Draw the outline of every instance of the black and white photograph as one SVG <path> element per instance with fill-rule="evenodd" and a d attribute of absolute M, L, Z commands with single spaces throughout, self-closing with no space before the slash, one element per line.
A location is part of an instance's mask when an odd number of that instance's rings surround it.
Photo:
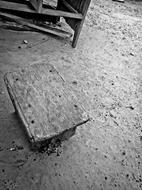
<path fill-rule="evenodd" d="M 0 190 L 142 190 L 142 0 L 0 0 Z"/>

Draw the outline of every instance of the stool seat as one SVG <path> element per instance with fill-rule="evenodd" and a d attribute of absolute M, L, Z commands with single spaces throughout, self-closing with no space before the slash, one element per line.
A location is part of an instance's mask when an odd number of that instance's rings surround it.
<path fill-rule="evenodd" d="M 29 67 L 19 69 L 15 71 L 7 73 L 4 78 L 9 94 L 15 109 L 23 123 L 28 135 L 29 139 L 32 143 L 37 144 L 41 143 L 54 137 L 60 137 L 60 139 L 65 140 L 64 137 L 73 135 L 77 126 L 81 125 L 89 120 L 89 118 L 80 104 L 79 106 L 78 100 L 73 90 L 69 87 L 68 83 L 64 80 L 57 70 L 52 65 L 48 64 L 36 64 Z"/>

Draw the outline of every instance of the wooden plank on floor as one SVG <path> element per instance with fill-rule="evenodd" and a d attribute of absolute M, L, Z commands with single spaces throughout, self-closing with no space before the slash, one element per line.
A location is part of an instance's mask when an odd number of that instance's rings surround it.
<path fill-rule="evenodd" d="M 43 33 L 48 33 L 64 38 L 69 38 L 73 35 L 71 33 L 67 32 L 66 31 L 51 27 L 47 25 L 44 25 L 45 27 L 38 26 L 34 24 L 27 21 L 27 20 L 20 18 L 22 17 L 15 16 L 11 14 L 5 13 L 1 13 L 0 11 L 0 16 L 12 21 L 14 21 L 19 24 L 22 24 L 24 26 L 29 26 L 27 27 L 37 30 L 35 31 L 45 32 Z"/>
<path fill-rule="evenodd" d="M 77 127 L 87 122 L 89 118 L 80 104 L 79 106 L 78 100 L 75 94 L 68 85 L 65 81 L 53 66 L 49 64 L 36 64 L 32 66 L 20 69 L 18 71 L 7 73 L 5 76 L 5 82 L 12 101 L 21 119 L 22 120 L 30 138 L 31 142 L 36 143 L 42 142 L 62 134 L 67 131 L 73 130 Z"/>

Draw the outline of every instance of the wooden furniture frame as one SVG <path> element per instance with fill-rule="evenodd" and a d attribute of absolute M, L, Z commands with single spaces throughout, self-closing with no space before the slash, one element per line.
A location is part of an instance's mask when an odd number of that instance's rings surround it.
<path fill-rule="evenodd" d="M 81 15 L 83 16 L 79 19 L 66 17 L 66 19 L 65 17 L 67 23 L 69 24 L 74 31 L 74 36 L 72 44 L 73 47 L 75 48 L 77 44 L 77 42 L 79 38 L 80 33 L 85 19 L 85 17 L 87 13 L 88 8 L 90 4 L 91 0 L 58 0 L 58 4 L 57 9 L 60 10 L 70 11 L 75 14 L 78 15 L 82 14 Z"/>
<path fill-rule="evenodd" d="M 29 0 L 30 4 L 32 5 L 33 9 L 28 6 L 27 1 L 24 5 L 23 1 L 21 5 L 21 2 L 18 0 L 12 0 L 15 1 L 19 1 L 19 3 L 15 2 L 6 2 L 9 0 L 1 0 L 0 3 L 0 9 L 12 10 L 13 11 L 23 12 L 32 16 L 40 17 L 41 20 L 41 17 L 52 17 L 56 18 L 56 22 L 60 20 L 60 17 L 64 17 L 66 21 L 74 31 L 74 35 L 72 45 L 75 48 L 77 44 L 79 37 L 87 12 L 88 8 L 90 4 L 91 0 L 58 0 L 57 6 L 56 9 L 50 8 L 44 8 L 43 0 Z"/>

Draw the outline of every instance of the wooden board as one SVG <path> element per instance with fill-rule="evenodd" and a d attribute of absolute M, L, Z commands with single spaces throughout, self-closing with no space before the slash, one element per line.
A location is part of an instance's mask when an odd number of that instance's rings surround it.
<path fill-rule="evenodd" d="M 77 126 L 81 125 L 89 120 L 89 119 L 81 105 L 78 105 L 78 101 L 76 96 L 68 85 L 54 67 L 48 64 L 37 64 L 32 66 L 21 69 L 17 71 L 7 73 L 4 78 L 8 91 L 14 106 L 24 125 L 26 129 L 31 142 L 38 143 L 52 138 L 62 134 L 68 131 L 76 129 Z"/>
<path fill-rule="evenodd" d="M 11 14 L 5 13 L 0 13 L 0 17 L 6 18 L 7 19 L 11 21 L 15 21 L 16 23 L 21 24 L 24 26 L 27 26 L 31 28 L 36 30 L 37 31 L 45 33 L 49 33 L 54 35 L 59 36 L 63 38 L 68 38 L 72 36 L 72 34 L 63 30 L 55 28 L 51 26 L 49 26 L 45 24 L 45 25 L 43 24 L 44 27 L 39 26 L 32 23 L 28 22 L 28 20 L 22 19 L 22 18 Z"/>
<path fill-rule="evenodd" d="M 73 18 L 81 20 L 82 18 L 82 14 L 71 13 L 69 12 L 58 10 L 50 9 L 46 8 L 46 9 L 43 8 L 41 12 L 42 13 L 37 13 L 36 11 L 29 8 L 28 5 L 24 4 L 10 2 L 0 1 L 0 9 L 10 10 L 24 12 L 28 14 L 28 13 L 35 14 L 42 16 L 52 16 L 56 17 L 57 16 L 61 16 L 67 18 L 65 17 Z"/>
<path fill-rule="evenodd" d="M 77 42 L 79 38 L 80 33 L 82 29 L 83 24 L 85 19 L 85 17 L 87 13 L 87 11 L 89 7 L 91 0 L 58 0 L 58 4 L 57 9 L 62 10 L 70 10 L 72 12 L 77 12 L 77 13 L 82 15 L 82 19 L 81 20 L 77 20 L 72 18 L 65 18 L 66 21 L 74 31 L 74 36 L 72 44 L 73 47 L 76 47 Z"/>
<path fill-rule="evenodd" d="M 43 0 L 29 0 L 29 1 L 37 12 L 40 13 L 41 13 L 42 8 Z"/>

